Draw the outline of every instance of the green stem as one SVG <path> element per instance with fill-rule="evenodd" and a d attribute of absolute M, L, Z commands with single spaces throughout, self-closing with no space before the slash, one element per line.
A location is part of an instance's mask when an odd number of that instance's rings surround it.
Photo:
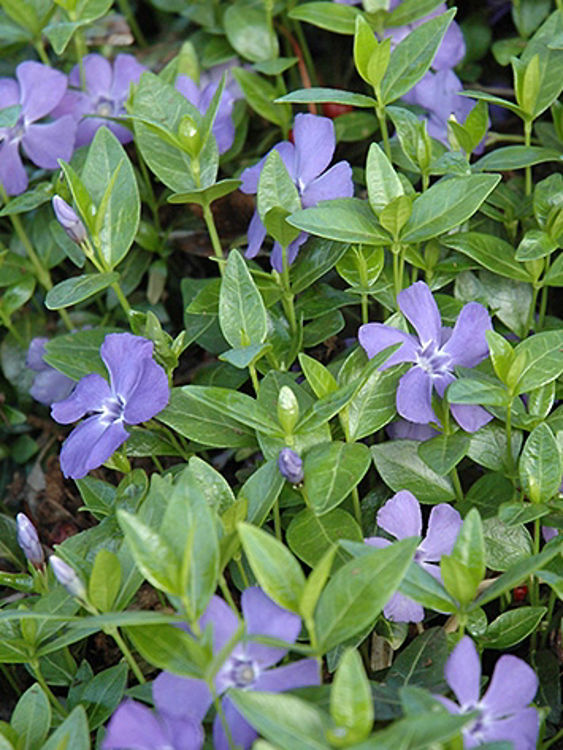
<path fill-rule="evenodd" d="M 451 470 L 449 475 L 452 481 L 457 501 L 462 502 L 464 498 L 464 495 L 456 467 Z"/>
<path fill-rule="evenodd" d="M 532 191 L 532 169 L 530 165 L 525 168 L 525 192 L 526 196 L 531 195 Z M 526 147 L 530 147 L 531 143 L 532 124 L 532 120 L 524 120 L 524 138 Z"/>
<path fill-rule="evenodd" d="M 223 596 L 231 608 L 235 611 L 237 611 L 237 608 L 235 604 L 230 591 L 228 587 L 227 583 L 223 574 L 220 574 L 219 581 L 219 586 L 223 595 Z"/>
<path fill-rule="evenodd" d="M 361 305 L 362 319 L 362 323 L 365 324 L 369 322 L 369 302 L 368 295 L 362 292 L 361 297 Z"/>
<path fill-rule="evenodd" d="M 43 677 L 38 660 L 34 660 L 30 664 L 37 681 L 47 696 L 53 707 L 57 712 L 57 713 L 63 717 L 68 716 L 68 712 L 61 704 L 53 693 Z"/>
<path fill-rule="evenodd" d="M 356 486 L 352 491 L 352 498 L 354 510 L 354 514 L 357 522 L 362 530 L 362 519 L 361 508 L 358 490 Z"/>
<path fill-rule="evenodd" d="M 505 426 L 507 445 L 507 465 L 509 472 L 511 481 L 513 481 L 514 475 L 514 463 L 512 449 L 512 399 L 507 407 L 506 421 Z"/>
<path fill-rule="evenodd" d="M 147 43 L 146 39 L 137 22 L 134 14 L 129 4 L 128 0 L 118 0 L 118 5 L 122 14 L 126 19 L 129 26 L 139 46 L 146 47 Z"/>
<path fill-rule="evenodd" d="M 127 318 L 129 318 L 131 312 L 131 308 L 126 297 L 123 292 L 118 282 L 116 281 L 111 284 L 111 287 L 115 293 Z"/>
<path fill-rule="evenodd" d="M 80 85 L 82 90 L 86 90 L 86 80 L 83 59 L 86 52 L 83 35 L 80 29 L 75 32 L 73 39 L 77 61 L 79 67 Z"/>
<path fill-rule="evenodd" d="M 47 66 L 51 67 L 51 63 L 45 49 L 45 46 L 40 36 L 39 39 L 33 44 L 43 64 L 47 65 Z"/>
<path fill-rule="evenodd" d="M 528 333 L 531 331 L 534 323 L 534 316 L 536 308 L 539 288 L 534 282 L 533 287 L 532 295 L 533 293 L 532 300 L 530 306 L 526 325 L 526 329 Z"/>
<path fill-rule="evenodd" d="M 392 248 L 393 266 L 393 274 L 394 288 L 395 298 L 396 300 L 398 295 L 401 290 L 400 278 L 399 263 L 399 255 L 394 245 Z"/>
<path fill-rule="evenodd" d="M 293 20 L 293 25 L 296 37 L 297 37 L 309 75 L 312 83 L 315 87 L 318 83 L 314 61 L 309 48 L 307 40 L 300 23 L 298 20 Z"/>
<path fill-rule="evenodd" d="M 203 215 L 210 238 L 216 259 L 219 261 L 219 269 L 222 276 L 223 273 L 223 265 L 224 255 L 212 212 L 210 208 L 209 204 L 203 204 Z"/>
<path fill-rule="evenodd" d="M 249 364 L 249 371 L 251 379 L 256 396 L 258 396 L 259 390 L 259 383 L 256 368 L 253 364 Z"/>
<path fill-rule="evenodd" d="M 276 536 L 279 541 L 282 541 L 282 531 L 279 504 L 277 498 L 273 507 L 273 511 L 275 532 Z"/>
<path fill-rule="evenodd" d="M 141 670 L 129 648 L 120 634 L 117 627 L 106 630 L 113 639 L 119 648 L 132 671 L 140 684 L 144 684 L 146 680 Z"/>
<path fill-rule="evenodd" d="M 541 750 L 547 750 L 551 747 L 555 745 L 562 737 L 563 739 L 563 729 L 561 729 L 556 735 L 549 740 L 547 742 L 543 743 Z"/>
<path fill-rule="evenodd" d="M 429 175 L 425 170 L 422 174 L 422 192 L 424 192 L 428 189 L 429 183 Z"/>
<path fill-rule="evenodd" d="M 552 588 L 549 595 L 548 608 L 545 619 L 547 626 L 545 630 L 542 635 L 542 639 L 541 644 L 542 648 L 546 648 L 549 634 L 550 626 L 553 616 L 554 608 L 557 597 L 555 592 Z"/>
<path fill-rule="evenodd" d="M 377 105 L 376 110 L 376 114 L 378 119 L 381 132 L 384 144 L 385 151 L 387 156 L 390 161 L 392 161 L 392 156 L 386 117 L 385 107 Z"/>
<path fill-rule="evenodd" d="M 246 572 L 239 556 L 235 558 L 236 564 L 244 584 L 245 588 L 248 588 L 250 584 Z"/>
<path fill-rule="evenodd" d="M 286 314 L 292 332 L 297 331 L 297 324 L 294 305 L 294 295 L 291 289 L 291 285 L 289 267 L 287 260 L 287 248 L 283 247 L 282 250 L 282 272 L 281 277 L 283 290 L 282 305 Z"/>

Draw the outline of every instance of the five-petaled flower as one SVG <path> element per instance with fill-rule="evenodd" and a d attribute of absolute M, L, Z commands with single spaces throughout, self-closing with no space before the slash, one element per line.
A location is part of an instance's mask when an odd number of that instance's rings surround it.
<path fill-rule="evenodd" d="M 407 420 L 420 424 L 439 423 L 431 402 L 433 388 L 443 397 L 446 389 L 455 379 L 453 372 L 454 366 L 474 367 L 486 358 L 489 352 L 485 332 L 492 329 L 491 319 L 486 309 L 477 302 L 469 302 L 461 310 L 454 328 L 442 327 L 438 307 L 427 284 L 419 281 L 399 293 L 397 299 L 400 310 L 417 331 L 417 336 L 381 323 L 368 323 L 359 328 L 359 341 L 370 359 L 385 348 L 394 344 L 401 343 L 400 347 L 379 369 L 385 369 L 398 363 L 411 362 L 415 364 L 402 376 L 397 390 L 396 403 L 398 413 Z M 482 406 L 450 404 L 451 412 L 460 426 L 468 432 L 474 432 L 493 418 Z"/>
<path fill-rule="evenodd" d="M 118 54 L 113 65 L 101 54 L 93 53 L 83 57 L 85 89 L 81 91 L 80 70 L 78 65 L 73 68 L 69 76 L 69 83 L 73 88 L 68 90 L 55 112 L 57 116 L 65 114 L 71 115 L 77 123 L 76 140 L 76 147 L 88 144 L 92 141 L 97 130 L 103 125 L 107 127 L 114 133 L 121 143 L 128 143 L 134 139 L 131 130 L 115 121 L 106 119 L 120 117 L 126 115 L 125 104 L 128 97 L 131 83 L 137 83 L 141 75 L 146 69 L 131 54 Z M 98 115 L 93 117 L 85 115 Z"/>
<path fill-rule="evenodd" d="M 293 143 L 282 141 L 274 147 L 280 155 L 291 178 L 297 187 L 303 208 L 312 207 L 321 201 L 352 196 L 354 191 L 351 166 L 347 161 L 341 161 L 327 169 L 333 157 L 336 146 L 336 141 L 332 119 L 310 114 L 298 114 L 295 119 L 293 131 Z M 266 236 L 266 229 L 256 210 L 248 227 L 248 248 L 245 254 L 246 258 L 253 258 L 258 254 Z M 245 169 L 240 176 L 242 183 L 240 190 L 245 193 L 253 194 L 257 192 L 260 175 L 268 155 L 252 167 Z M 287 260 L 290 265 L 295 259 L 300 247 L 309 236 L 303 232 L 287 247 Z M 271 257 L 271 263 L 274 269 L 281 272 L 283 268 L 282 247 L 275 241 Z"/>
<path fill-rule="evenodd" d="M 19 153 L 20 146 L 31 161 L 38 166 L 45 169 L 57 169 L 59 159 L 70 160 L 74 147 L 76 126 L 71 116 L 61 117 L 55 112 L 67 88 L 67 78 L 63 73 L 38 62 L 26 61 L 16 67 L 16 80 L 9 78 L 0 78 L 0 108 L 20 106 L 21 110 L 16 124 L 11 127 L 0 127 L 0 182 L 9 196 L 23 193 L 28 187 L 28 178 Z M 36 123 L 49 115 L 59 118 L 47 123 Z"/>
<path fill-rule="evenodd" d="M 127 333 L 107 334 L 100 350 L 101 357 L 109 371 L 110 383 L 97 373 L 89 374 L 81 379 L 69 397 L 52 405 L 51 413 L 55 420 L 64 424 L 73 423 L 87 414 L 91 415 L 73 430 L 63 445 L 60 457 L 61 468 L 65 476 L 75 479 L 84 477 L 89 471 L 102 465 L 129 436 L 124 425 L 136 425 L 151 418 L 165 407 L 169 398 L 168 378 L 163 368 L 153 360 L 153 344 L 150 340 Z"/>
<path fill-rule="evenodd" d="M 235 135 L 235 128 L 232 116 L 234 98 L 226 86 L 220 99 L 212 129 L 212 133 L 216 140 L 219 153 L 223 154 L 232 146 Z M 192 79 L 185 75 L 181 75 L 176 78 L 175 87 L 201 114 L 205 114 L 219 86 L 219 82 L 212 82 L 198 86 Z"/>
<path fill-rule="evenodd" d="M 272 669 L 287 653 L 287 649 L 264 645 L 249 641 L 238 643 L 225 658 L 217 673 L 215 680 L 215 690 L 218 696 L 224 693 L 230 688 L 275 692 L 281 692 L 309 685 L 319 685 L 318 665 L 314 659 L 304 659 Z M 257 587 L 249 587 L 242 593 L 241 602 L 247 636 L 259 635 L 281 640 L 290 644 L 295 642 L 302 626 L 299 616 L 279 607 Z M 204 680 L 179 677 L 163 671 L 155 681 L 154 688 L 158 693 L 162 702 L 161 712 L 172 718 L 179 719 L 186 716 L 190 706 L 209 706 L 213 700 L 210 691 Z M 239 621 L 236 615 L 221 598 L 214 596 L 199 623 L 202 630 L 211 622 L 213 630 L 213 654 L 218 654 L 235 634 L 239 627 Z M 224 716 L 235 744 L 245 750 L 251 747 L 257 733 L 239 713 L 227 695 L 221 699 Z M 213 736 L 215 750 L 229 750 L 229 744 L 219 716 L 214 719 Z"/>
<path fill-rule="evenodd" d="M 440 568 L 438 564 L 442 556 L 451 553 L 463 521 L 459 513 L 445 502 L 432 508 L 429 519 L 426 537 L 421 541 L 414 555 L 414 561 L 441 582 Z M 379 527 L 398 540 L 420 535 L 422 530 L 422 518 L 420 504 L 411 492 L 403 490 L 397 493 L 384 504 L 377 514 L 377 522 Z M 384 607 L 384 614 L 387 619 L 398 622 L 421 622 L 424 617 L 424 607 L 397 591 Z M 377 548 L 388 546 L 391 542 L 380 537 L 365 538 L 366 543 Z"/>
<path fill-rule="evenodd" d="M 538 711 L 529 705 L 537 692 L 538 680 L 532 668 L 521 659 L 511 655 L 503 655 L 497 662 L 485 694 L 480 698 L 481 667 L 477 650 L 471 638 L 465 636 L 454 649 L 446 663 L 445 672 L 446 681 L 457 698 L 458 704 L 442 696 L 436 696 L 451 713 L 460 714 L 477 712 L 476 718 L 462 729 L 464 748 L 469 749 L 490 742 L 512 742 L 514 750 L 535 750 L 539 726 Z"/>

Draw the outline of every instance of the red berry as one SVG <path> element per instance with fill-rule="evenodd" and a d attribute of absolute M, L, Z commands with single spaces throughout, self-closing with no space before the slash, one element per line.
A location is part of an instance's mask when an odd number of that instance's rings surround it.
<path fill-rule="evenodd" d="M 326 103 L 322 105 L 324 115 L 332 119 L 334 119 L 344 114 L 354 111 L 354 107 L 350 105 L 330 102 L 332 103 Z"/>
<path fill-rule="evenodd" d="M 513 596 L 513 601 L 520 602 L 524 601 L 528 593 L 528 588 L 525 584 L 514 588 L 512 592 Z"/>

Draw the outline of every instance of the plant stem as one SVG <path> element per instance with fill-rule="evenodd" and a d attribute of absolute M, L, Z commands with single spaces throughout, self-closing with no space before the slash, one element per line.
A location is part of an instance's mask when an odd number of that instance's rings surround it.
<path fill-rule="evenodd" d="M 531 195 L 532 191 L 532 169 L 530 165 L 525 168 L 525 192 L 526 196 Z M 524 138 L 526 147 L 530 147 L 531 143 L 532 121 L 530 120 L 524 120 Z"/>
<path fill-rule="evenodd" d="M 360 501 L 359 496 L 359 492 L 356 486 L 352 491 L 352 498 L 354 510 L 354 514 L 360 528 L 362 531 L 362 518 Z"/>
<path fill-rule="evenodd" d="M 240 556 L 239 556 L 235 558 L 235 560 L 244 585 L 246 589 L 250 584 L 246 572 L 242 563 L 241 560 Z"/>
<path fill-rule="evenodd" d="M 556 600 L 556 595 L 555 591 L 551 588 L 550 592 L 548 604 L 548 609 L 545 620 L 547 624 L 546 628 L 542 635 L 542 639 L 541 644 L 542 648 L 546 648 L 549 634 L 549 626 L 553 617 L 553 613 Z"/>
<path fill-rule="evenodd" d="M 401 290 L 400 275 L 399 264 L 399 254 L 395 245 L 394 244 L 392 248 L 393 266 L 393 277 L 394 285 L 395 301 L 398 295 Z"/>
<path fill-rule="evenodd" d="M 39 661 L 35 660 L 29 663 L 37 680 L 37 681 L 53 706 L 57 713 L 63 717 L 68 716 L 68 712 L 62 705 L 53 693 L 43 677 L 40 667 Z"/>
<path fill-rule="evenodd" d="M 275 532 L 276 536 L 279 541 L 282 541 L 282 531 L 279 504 L 277 498 L 273 507 L 273 511 Z"/>
<path fill-rule="evenodd" d="M 563 736 L 563 729 L 561 729 L 556 735 L 542 745 L 541 750 L 547 750 L 551 747 L 555 745 Z"/>
<path fill-rule="evenodd" d="M 529 333 L 534 323 L 534 316 L 536 308 L 539 289 L 535 282 L 533 285 L 532 298 L 526 324 L 527 333 Z"/>
<path fill-rule="evenodd" d="M 224 576 L 221 572 L 219 579 L 219 586 L 224 597 L 227 602 L 231 608 L 235 611 L 237 611 L 237 609 L 226 581 Z"/>
<path fill-rule="evenodd" d="M 369 322 L 369 302 L 368 295 L 362 292 L 361 297 L 361 303 L 362 323 L 365 324 Z"/>
<path fill-rule="evenodd" d="M 144 684 L 146 680 L 141 670 L 129 648 L 120 634 L 118 628 L 116 627 L 107 630 L 108 634 L 113 638 L 131 669 L 140 684 Z"/>
<path fill-rule="evenodd" d="M 127 318 L 129 318 L 131 312 L 131 308 L 126 297 L 123 292 L 118 281 L 112 283 L 111 287 L 115 293 Z"/>
<path fill-rule="evenodd" d="M 253 364 L 249 364 L 249 371 L 251 379 L 256 396 L 258 396 L 259 390 L 259 383 L 256 368 Z"/>
<path fill-rule="evenodd" d="M 291 290 L 291 286 L 289 270 L 289 266 L 287 262 L 287 248 L 282 248 L 282 271 L 281 276 L 283 292 L 282 305 L 286 314 L 292 332 L 297 331 L 297 324 L 294 305 L 294 295 Z"/>
<path fill-rule="evenodd" d="M 147 42 L 137 22 L 134 14 L 129 4 L 128 0 L 118 0 L 118 5 L 122 14 L 126 19 L 129 26 L 139 46 L 143 47 L 147 47 Z"/>
<path fill-rule="evenodd" d="M 506 422 L 505 428 L 507 444 L 507 466 L 510 474 L 510 478 L 513 482 L 514 468 L 514 463 L 512 451 L 512 399 L 507 407 Z"/>
<path fill-rule="evenodd" d="M 376 107 L 376 113 L 378 120 L 384 144 L 385 151 L 387 156 L 390 161 L 392 161 L 392 156 L 389 137 L 388 129 L 387 125 L 385 107 L 378 105 Z"/>
<path fill-rule="evenodd" d="M 37 53 L 40 58 L 42 63 L 50 67 L 51 67 L 51 63 L 45 49 L 45 46 L 40 36 L 34 44 L 35 50 L 36 48 Z"/>
<path fill-rule="evenodd" d="M 222 276 L 223 273 L 223 265 L 224 255 L 212 212 L 210 208 L 209 204 L 203 204 L 203 215 L 210 238 L 216 259 L 219 261 L 219 269 Z"/>

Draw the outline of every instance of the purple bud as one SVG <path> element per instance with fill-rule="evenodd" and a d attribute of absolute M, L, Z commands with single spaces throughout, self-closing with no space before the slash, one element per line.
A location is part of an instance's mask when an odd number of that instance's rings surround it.
<path fill-rule="evenodd" d="M 87 235 L 84 225 L 72 207 L 63 200 L 60 196 L 57 195 L 52 198 L 52 205 L 57 219 L 71 240 L 78 244 L 82 243 L 86 239 Z"/>
<path fill-rule="evenodd" d="M 41 565 L 44 561 L 44 553 L 35 527 L 28 517 L 22 513 L 16 515 L 17 529 L 17 540 L 19 545 L 23 551 L 28 561 L 35 565 Z"/>
<path fill-rule="evenodd" d="M 86 595 L 86 590 L 84 585 L 76 573 L 73 568 L 56 555 L 51 555 L 49 561 L 54 574 L 57 580 L 66 590 L 72 596 L 81 599 L 85 599 Z"/>
<path fill-rule="evenodd" d="M 278 467 L 282 475 L 286 480 L 295 485 L 302 483 L 304 476 L 302 459 L 300 457 L 296 452 L 291 449 L 286 447 L 281 450 L 278 457 Z"/>

